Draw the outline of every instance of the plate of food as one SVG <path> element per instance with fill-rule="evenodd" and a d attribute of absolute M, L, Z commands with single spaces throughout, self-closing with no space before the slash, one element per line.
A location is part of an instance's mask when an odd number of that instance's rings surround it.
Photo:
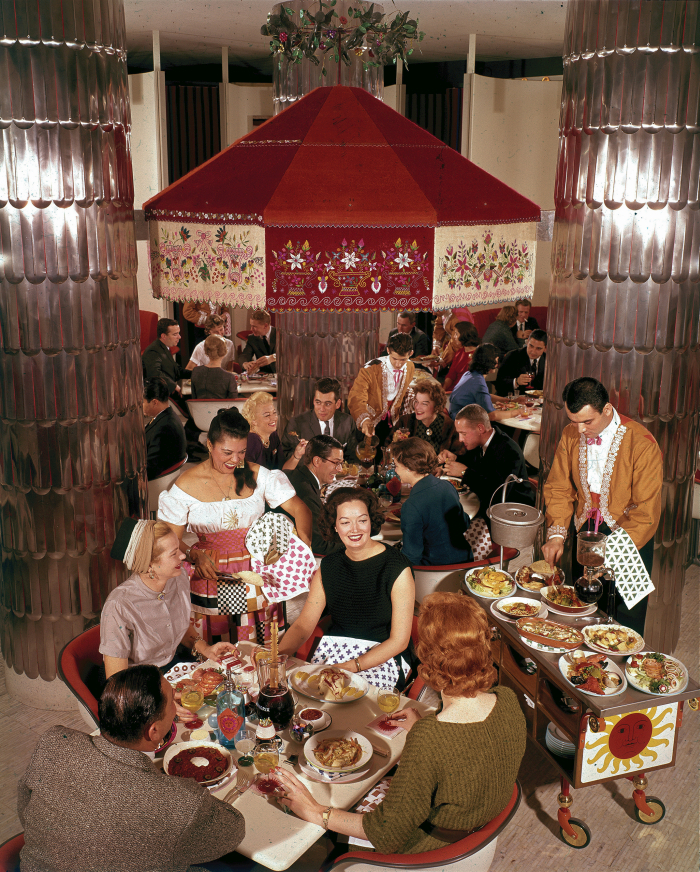
<path fill-rule="evenodd" d="M 580 646 L 584 641 L 582 633 L 574 627 L 538 618 L 521 618 L 516 623 L 516 628 L 521 637 L 525 640 L 551 648 L 557 648 L 565 651 L 572 650 Z"/>
<path fill-rule="evenodd" d="M 559 569 L 550 565 L 547 561 L 541 560 L 535 562 L 529 566 L 522 567 L 516 572 L 515 579 L 517 586 L 524 590 L 533 591 L 539 591 L 548 586 L 559 584 L 563 584 L 565 580 L 564 573 Z M 542 576 L 538 579 L 536 576 Z"/>
<path fill-rule="evenodd" d="M 526 395 L 539 398 L 543 397 L 543 390 L 531 389 L 525 391 Z"/>
<path fill-rule="evenodd" d="M 520 404 L 516 402 L 498 402 L 494 404 L 497 410 L 516 410 L 520 408 Z"/>
<path fill-rule="evenodd" d="M 367 694 L 369 687 L 367 680 L 360 674 L 352 673 L 337 667 L 327 667 L 323 665 L 315 665 L 309 664 L 292 673 L 291 681 L 293 689 L 308 697 L 322 702 L 343 703 L 350 703 L 362 698 Z"/>
<path fill-rule="evenodd" d="M 163 761 L 164 772 L 169 776 L 191 778 L 204 785 L 212 784 L 228 776 L 233 767 L 233 760 L 229 751 L 218 743 L 203 741 L 189 741 L 171 745 L 166 752 Z"/>
<path fill-rule="evenodd" d="M 176 702 L 180 699 L 182 692 L 185 688 L 194 686 L 201 691 L 204 697 L 208 697 L 215 692 L 220 685 L 225 681 L 225 676 L 221 667 L 213 661 L 207 661 L 203 664 L 192 663 L 177 664 L 163 676 L 174 686 Z"/>
<path fill-rule="evenodd" d="M 662 696 L 683 692 L 686 688 L 688 683 L 688 671 L 682 662 L 671 656 L 657 652 L 644 651 L 630 656 L 625 665 L 625 671 L 630 684 L 638 690 L 649 695 Z"/>
<path fill-rule="evenodd" d="M 456 491 L 460 493 L 468 490 L 467 486 L 463 484 L 461 478 L 452 476 L 442 475 L 439 479 L 447 481 L 454 487 Z"/>
<path fill-rule="evenodd" d="M 581 615 L 585 612 L 590 611 L 590 604 L 583 603 L 576 594 L 573 587 L 562 585 L 553 585 L 545 587 L 540 590 L 540 594 L 548 608 L 552 608 L 554 611 L 565 614 Z M 594 610 L 598 607 L 594 605 Z"/>
<path fill-rule="evenodd" d="M 514 592 L 515 586 L 512 576 L 502 570 L 496 570 L 492 567 L 486 566 L 467 572 L 465 576 L 465 583 L 469 590 L 479 597 L 491 599 L 509 596 Z"/>
<path fill-rule="evenodd" d="M 546 614 L 547 610 L 544 604 L 533 599 L 529 599 L 522 597 L 507 597 L 492 604 L 491 609 L 493 613 L 498 613 L 500 617 L 504 617 L 510 620 L 517 620 L 524 617 L 542 617 Z"/>
<path fill-rule="evenodd" d="M 368 739 L 360 734 L 353 731 L 334 730 L 325 732 L 323 736 L 313 736 L 309 738 L 303 747 L 305 757 L 309 764 L 320 770 L 333 773 L 340 772 L 351 772 L 362 768 L 367 765 L 373 754 L 372 746 Z"/>
<path fill-rule="evenodd" d="M 563 655 L 559 661 L 559 669 L 568 682 L 578 690 L 592 696 L 612 696 L 622 693 L 627 687 L 627 679 L 619 666 L 603 654 L 586 652 L 579 649 Z"/>
<path fill-rule="evenodd" d="M 598 652 L 613 656 L 622 656 L 636 654 L 644 649 L 644 640 L 636 631 L 619 625 L 601 624 L 599 625 L 592 625 L 582 628 L 586 644 L 590 648 Z"/>

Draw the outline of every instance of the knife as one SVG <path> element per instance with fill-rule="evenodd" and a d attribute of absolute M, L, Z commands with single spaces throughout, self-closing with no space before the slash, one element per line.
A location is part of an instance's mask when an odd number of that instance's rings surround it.
<path fill-rule="evenodd" d="M 252 784 L 255 779 L 253 779 L 246 784 L 242 787 L 237 786 L 227 793 L 223 798 L 223 802 L 232 802 L 236 798 L 246 792 Z"/>
<path fill-rule="evenodd" d="M 381 757 L 389 757 L 389 752 L 372 744 L 371 745 L 373 749 L 374 753 Z"/>

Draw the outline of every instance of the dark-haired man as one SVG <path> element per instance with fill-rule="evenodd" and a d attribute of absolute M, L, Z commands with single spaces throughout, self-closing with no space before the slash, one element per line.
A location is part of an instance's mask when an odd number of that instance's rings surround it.
<path fill-rule="evenodd" d="M 333 481 L 342 464 L 343 452 L 341 442 L 329 435 L 320 435 L 312 438 L 307 444 L 304 456 L 296 468 L 286 473 L 297 494 L 311 511 L 313 524 L 311 548 L 314 554 L 327 554 L 342 548 L 340 543 L 329 543 L 321 536 L 318 526 L 318 519 L 322 511 L 321 488 Z"/>
<path fill-rule="evenodd" d="M 265 373 L 276 373 L 276 329 L 271 326 L 271 316 L 266 310 L 260 309 L 252 312 L 250 318 L 250 325 L 251 333 L 248 337 L 246 345 L 239 359 L 247 373 L 252 373 L 259 371 Z"/>
<path fill-rule="evenodd" d="M 524 348 L 508 352 L 499 367 L 496 380 L 496 389 L 499 395 L 506 396 L 510 393 L 522 394 L 529 390 L 542 390 L 543 386 L 546 361 L 547 335 L 545 331 L 537 329 L 531 332 Z"/>
<path fill-rule="evenodd" d="M 398 334 L 402 333 L 410 336 L 412 341 L 413 349 L 413 354 L 417 357 L 429 355 L 431 350 L 429 338 L 426 333 L 416 327 L 416 312 L 402 311 L 397 315 L 397 327 L 391 330 L 389 334 L 389 339 Z M 388 345 L 384 353 L 384 355 L 388 355 Z"/>
<path fill-rule="evenodd" d="M 144 382 L 142 409 L 144 415 L 150 419 L 145 428 L 147 455 L 147 477 L 149 481 L 158 477 L 187 457 L 187 440 L 184 428 L 174 410 L 169 404 L 169 396 L 167 384 L 163 378 L 151 378 Z"/>
<path fill-rule="evenodd" d="M 154 872 L 172 872 L 212 861 L 236 849 L 245 834 L 245 823 L 240 813 L 230 805 L 214 798 L 204 786 L 189 778 L 173 778 L 156 769 L 146 753 L 155 751 L 171 728 L 175 713 L 173 690 L 154 665 L 138 665 L 117 673 L 108 680 L 99 702 L 100 736 L 93 736 L 57 725 L 47 731 L 40 739 L 28 767 L 18 784 L 18 814 L 24 830 L 25 845 L 21 853 L 22 872 L 105 872 L 116 869 L 148 869 Z"/>
<path fill-rule="evenodd" d="M 527 482 L 528 477 L 522 450 L 509 436 L 492 428 L 490 417 L 484 408 L 477 404 L 469 404 L 456 413 L 455 426 L 465 452 L 458 457 L 448 450 L 441 452 L 439 458 L 444 464 L 444 470 L 447 475 L 459 477 L 476 494 L 480 502 L 479 516 L 488 521 L 486 512 L 495 491 L 504 484 L 507 477 L 512 474 L 524 481 L 508 484 L 506 496 L 507 500 L 533 505 L 534 501 L 534 492 Z M 493 502 L 502 501 L 498 493 Z"/>
<path fill-rule="evenodd" d="M 180 390 L 176 380 L 189 377 L 188 371 L 178 363 L 170 350 L 178 346 L 180 339 L 180 328 L 177 321 L 167 318 L 158 319 L 156 330 L 157 338 L 145 350 L 142 355 L 145 379 L 163 378 L 167 384 L 169 395 L 179 394 Z"/>
<path fill-rule="evenodd" d="M 410 359 L 413 354 L 413 345 L 410 335 L 403 333 L 395 333 L 389 339 L 387 346 L 387 356 L 369 361 L 358 374 L 350 390 L 348 398 L 348 409 L 355 421 L 357 428 L 366 435 L 376 434 L 383 445 L 387 440 L 401 415 L 410 411 L 410 404 L 413 398 L 413 390 L 410 386 L 416 369 Z"/>
<path fill-rule="evenodd" d="M 532 331 L 539 329 L 539 325 L 536 319 L 530 316 L 531 301 L 527 299 L 518 299 L 515 304 L 517 314 L 517 318 L 516 322 L 511 329 L 514 337 L 520 346 L 524 346 Z"/>
<path fill-rule="evenodd" d="M 593 378 L 581 377 L 567 384 L 561 394 L 570 423 L 563 430 L 543 492 L 546 508 L 547 540 L 543 547 L 543 556 L 551 564 L 557 564 L 563 555 L 564 543 L 573 516 L 576 531 L 580 530 L 591 510 L 599 509 L 603 522 L 599 529 L 606 534 L 617 524 L 624 528 L 637 548 L 648 573 L 653 567 L 653 537 L 660 519 L 663 464 L 660 448 L 651 433 L 639 423 L 619 414 L 609 401 L 608 391 L 602 383 Z M 647 597 L 629 611 L 619 595 L 616 604 L 618 621 L 643 635 L 647 604 Z"/>
<path fill-rule="evenodd" d="M 315 385 L 312 410 L 298 415 L 289 420 L 282 439 L 282 447 L 285 461 L 290 457 L 299 441 L 303 439 L 309 441 L 316 436 L 323 435 L 331 436 L 339 441 L 343 450 L 345 459 L 351 462 L 357 462 L 355 450 L 357 443 L 357 433 L 352 416 L 342 411 L 341 387 L 340 380 L 333 378 L 320 378 Z"/>

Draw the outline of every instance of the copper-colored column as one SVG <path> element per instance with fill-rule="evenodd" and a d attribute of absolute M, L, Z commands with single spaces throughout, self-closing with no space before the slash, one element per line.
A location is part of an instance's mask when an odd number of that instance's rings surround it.
<path fill-rule="evenodd" d="M 680 609 L 698 442 L 700 301 L 698 193 L 700 178 L 700 5 L 696 2 L 570 0 L 567 11 L 559 154 L 555 188 L 556 217 L 553 242 L 546 400 L 541 442 L 541 482 L 546 477 L 565 420 L 560 391 L 569 380 L 582 375 L 595 376 L 609 388 L 612 402 L 622 414 L 641 421 L 656 437 L 664 454 L 663 514 L 656 535 L 654 579 L 657 591 L 651 596 L 646 628 L 646 642 L 656 650 L 672 651 L 680 629 Z"/>
<path fill-rule="evenodd" d="M 122 579 L 122 568 L 108 557 L 115 529 L 126 514 L 142 513 L 145 505 L 145 449 L 141 405 L 141 373 L 133 209 L 133 188 L 129 141 L 130 119 L 122 0 L 26 3 L 3 2 L 0 18 L 0 509 L 2 655 L 9 667 L 29 678 L 55 679 L 57 652 L 98 613 L 109 591 Z"/>

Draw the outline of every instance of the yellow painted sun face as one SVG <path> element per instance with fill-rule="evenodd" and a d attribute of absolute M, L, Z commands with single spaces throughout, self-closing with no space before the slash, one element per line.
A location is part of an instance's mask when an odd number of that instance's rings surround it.
<path fill-rule="evenodd" d="M 584 749 L 583 769 L 590 773 L 586 781 L 596 780 L 596 772 L 598 778 L 648 768 L 657 761 L 662 750 L 672 750 L 675 731 L 677 704 L 668 707 L 644 709 L 636 712 L 617 715 L 606 718 L 606 727 L 602 733 L 587 733 Z"/>

